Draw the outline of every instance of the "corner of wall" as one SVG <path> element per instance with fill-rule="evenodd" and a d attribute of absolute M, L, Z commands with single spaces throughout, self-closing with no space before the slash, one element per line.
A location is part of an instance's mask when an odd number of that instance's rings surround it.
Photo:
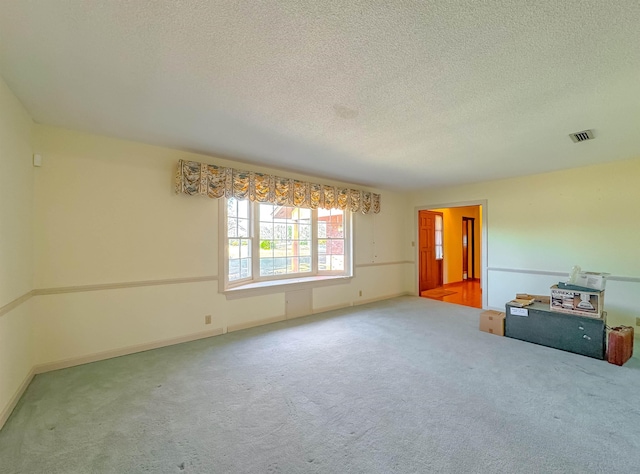
<path fill-rule="evenodd" d="M 6 421 L 33 376 L 33 324 L 31 299 L 33 287 L 33 226 L 34 170 L 32 163 L 34 122 L 19 100 L 0 76 L 0 220 L 3 224 L 0 239 L 0 331 L 0 429 Z"/>

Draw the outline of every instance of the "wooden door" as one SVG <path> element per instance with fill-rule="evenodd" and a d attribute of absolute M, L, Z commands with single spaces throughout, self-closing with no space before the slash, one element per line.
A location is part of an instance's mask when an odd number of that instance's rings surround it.
<path fill-rule="evenodd" d="M 432 289 L 442 285 L 442 260 L 436 259 L 436 239 L 435 237 L 436 227 L 435 223 L 436 215 L 442 216 L 442 213 L 430 211 L 419 211 L 419 292 Z"/>

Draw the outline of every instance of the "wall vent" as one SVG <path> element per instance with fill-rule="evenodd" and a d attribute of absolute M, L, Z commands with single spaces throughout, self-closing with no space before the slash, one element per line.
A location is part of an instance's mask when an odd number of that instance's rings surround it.
<path fill-rule="evenodd" d="M 592 130 L 585 130 L 580 132 L 572 133 L 569 135 L 573 142 L 576 143 L 585 141 L 590 140 L 594 138 L 594 135 Z"/>

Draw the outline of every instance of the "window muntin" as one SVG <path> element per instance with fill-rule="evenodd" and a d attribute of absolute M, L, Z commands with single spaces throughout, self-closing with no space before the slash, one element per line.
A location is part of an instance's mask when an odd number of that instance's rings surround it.
<path fill-rule="evenodd" d="M 351 272 L 349 213 L 338 209 L 319 209 L 315 210 L 228 198 L 225 217 L 227 249 L 225 269 L 226 279 L 225 286 L 237 286 L 252 282 L 327 275 L 347 275 Z"/>

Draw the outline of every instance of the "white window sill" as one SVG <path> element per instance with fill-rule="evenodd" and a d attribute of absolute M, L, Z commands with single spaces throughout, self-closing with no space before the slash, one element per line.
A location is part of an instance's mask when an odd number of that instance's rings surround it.
<path fill-rule="evenodd" d="M 275 280 L 249 283 L 239 286 L 223 290 L 222 292 L 228 299 L 232 299 L 278 293 L 300 289 L 349 283 L 353 276 L 335 275 L 329 276 L 320 276 L 304 277 L 280 280 Z"/>

